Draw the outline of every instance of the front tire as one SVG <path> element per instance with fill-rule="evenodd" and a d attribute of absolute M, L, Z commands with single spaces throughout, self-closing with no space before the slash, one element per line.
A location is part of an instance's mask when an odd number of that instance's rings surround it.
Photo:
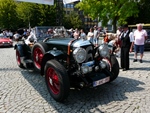
<path fill-rule="evenodd" d="M 64 101 L 68 96 L 69 95 L 70 85 L 69 78 L 67 73 L 66 70 L 63 65 L 61 65 L 58 61 L 54 60 L 49 60 L 46 64 L 44 71 L 45 75 L 45 78 L 46 84 L 51 96 L 57 101 L 60 102 Z"/>
<path fill-rule="evenodd" d="M 112 55 L 110 59 L 111 61 L 112 71 L 111 69 L 112 76 L 110 78 L 110 82 L 114 81 L 118 76 L 119 72 L 119 65 L 118 61 L 114 55 Z"/>

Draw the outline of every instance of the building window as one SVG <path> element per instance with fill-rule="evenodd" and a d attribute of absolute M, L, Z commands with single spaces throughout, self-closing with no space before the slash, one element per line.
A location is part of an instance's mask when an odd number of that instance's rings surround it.
<path fill-rule="evenodd" d="M 70 8 L 74 8 L 74 5 L 72 4 L 70 4 Z"/>
<path fill-rule="evenodd" d="M 65 4 L 64 7 L 67 8 L 74 8 L 74 4 Z"/>

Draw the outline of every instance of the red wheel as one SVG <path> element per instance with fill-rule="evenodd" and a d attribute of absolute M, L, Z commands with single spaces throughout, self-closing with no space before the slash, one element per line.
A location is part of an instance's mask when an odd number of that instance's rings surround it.
<path fill-rule="evenodd" d="M 44 55 L 46 52 L 47 50 L 48 52 L 48 47 L 45 43 L 41 42 L 39 43 L 35 43 L 32 49 L 31 53 L 32 55 L 33 63 L 36 69 L 39 71 L 41 70 L 41 65 L 42 59 Z"/>
<path fill-rule="evenodd" d="M 16 51 L 16 57 L 17 65 L 21 68 L 23 68 L 24 67 L 22 63 L 21 62 L 20 54 L 17 48 Z"/>
<path fill-rule="evenodd" d="M 68 75 L 63 65 L 61 65 L 58 61 L 54 60 L 49 60 L 46 64 L 44 69 L 46 70 L 44 70 L 45 74 L 45 79 L 47 87 L 52 97 L 57 101 L 61 102 L 68 97 L 70 88 L 70 84 Z"/>
<path fill-rule="evenodd" d="M 60 83 L 59 78 L 56 72 L 53 68 L 51 68 L 51 67 L 47 69 L 46 74 L 47 75 L 46 78 L 48 81 L 48 86 L 55 95 L 59 94 L 60 90 Z"/>
<path fill-rule="evenodd" d="M 44 55 L 43 51 L 40 49 L 42 48 L 36 47 L 33 52 L 33 60 L 36 68 L 37 67 L 39 69 L 41 69 L 41 62 Z"/>

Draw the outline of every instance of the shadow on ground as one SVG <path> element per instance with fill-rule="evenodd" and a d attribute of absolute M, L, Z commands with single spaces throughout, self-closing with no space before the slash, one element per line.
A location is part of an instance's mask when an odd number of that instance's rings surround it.
<path fill-rule="evenodd" d="M 122 101 L 128 99 L 125 95 L 125 93 L 137 92 L 143 90 L 143 88 L 139 87 L 139 85 L 143 85 L 144 83 L 140 81 L 132 79 L 122 77 L 118 77 L 114 82 L 105 84 L 100 86 L 96 88 L 86 88 L 81 90 L 75 89 L 70 89 L 70 94 L 67 100 L 63 103 L 59 103 L 52 99 L 49 93 L 45 84 L 45 78 L 41 76 L 40 75 L 38 72 L 26 70 L 22 70 L 21 72 L 23 77 L 24 77 L 45 100 L 59 112 L 69 112 L 71 109 L 71 112 L 81 112 L 83 109 L 83 112 L 85 112 L 84 110 L 88 111 L 89 112 L 93 112 L 92 110 L 94 109 L 95 111 L 102 112 L 99 108 L 98 106 L 106 105 L 114 101 Z"/>

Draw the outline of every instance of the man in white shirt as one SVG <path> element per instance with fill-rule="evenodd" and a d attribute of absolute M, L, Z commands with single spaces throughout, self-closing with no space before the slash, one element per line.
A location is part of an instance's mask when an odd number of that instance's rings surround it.
<path fill-rule="evenodd" d="M 147 34 L 146 30 L 143 30 L 142 27 L 143 27 L 142 24 L 138 24 L 137 27 L 137 29 L 134 33 L 134 42 L 132 43 L 132 47 L 134 44 L 134 48 L 135 54 L 134 55 L 135 57 L 133 61 L 133 62 L 137 62 L 137 56 L 138 50 L 140 53 L 140 61 L 139 59 L 140 63 L 144 62 L 142 61 L 144 50 L 144 45 L 145 41 L 147 38 Z"/>

